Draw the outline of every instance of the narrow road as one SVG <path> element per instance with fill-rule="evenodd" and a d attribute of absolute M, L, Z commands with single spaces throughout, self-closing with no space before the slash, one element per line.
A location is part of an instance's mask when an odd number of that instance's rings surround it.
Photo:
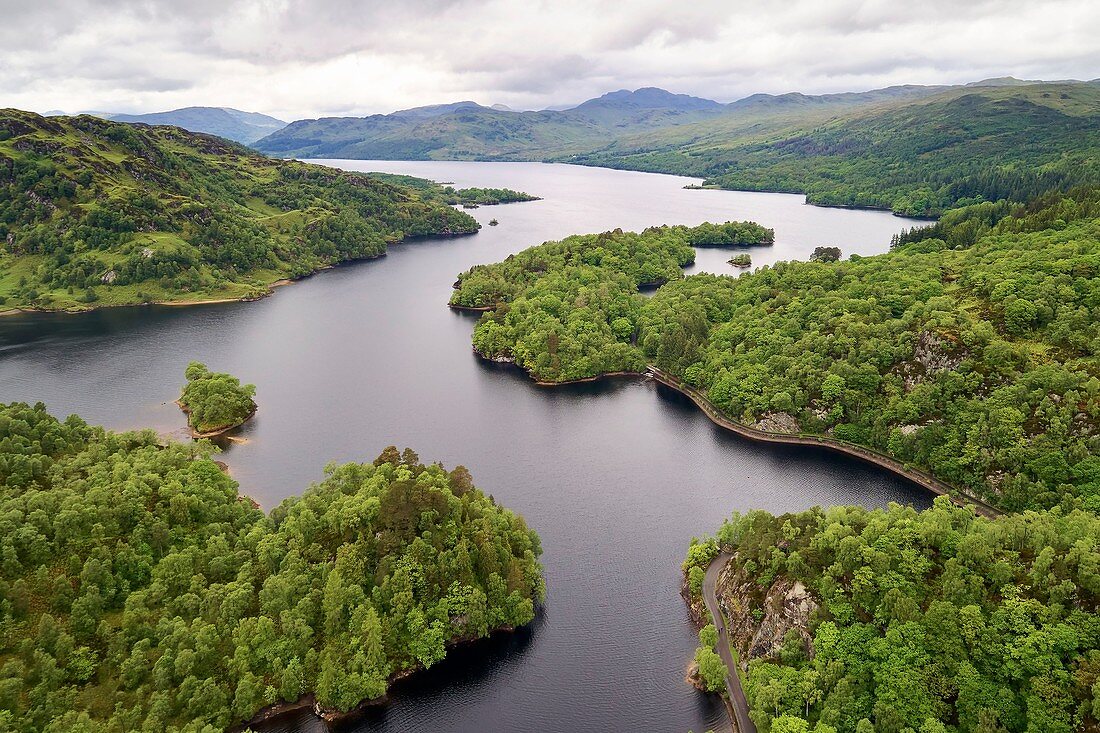
<path fill-rule="evenodd" d="M 703 393 L 651 364 L 647 369 L 647 373 L 656 380 L 688 397 L 716 424 L 750 440 L 768 443 L 818 446 L 855 457 L 866 462 L 874 464 L 909 480 L 938 495 L 947 496 L 960 505 L 971 504 L 979 514 L 992 518 L 1001 515 L 1002 511 L 946 483 L 923 471 L 907 465 L 891 457 L 868 448 L 828 437 L 808 434 L 789 434 L 764 431 L 733 420 L 720 411 Z"/>
<path fill-rule="evenodd" d="M 704 601 L 718 631 L 718 646 L 717 650 L 727 667 L 726 683 L 729 697 L 733 709 L 735 726 L 738 733 L 756 733 L 756 728 L 749 715 L 748 704 L 741 685 L 740 679 L 731 650 L 725 622 L 716 598 L 716 585 L 719 574 L 731 558 L 729 553 L 721 553 L 708 567 L 705 573 L 702 589 Z"/>

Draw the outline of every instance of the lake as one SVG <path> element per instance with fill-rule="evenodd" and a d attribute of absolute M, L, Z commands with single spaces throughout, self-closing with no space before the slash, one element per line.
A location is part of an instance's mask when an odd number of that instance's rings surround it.
<path fill-rule="evenodd" d="M 543 197 L 540 201 L 482 208 L 469 212 L 483 223 L 501 222 L 467 238 L 419 240 L 392 247 L 389 256 L 325 271 L 254 303 L 108 309 L 80 315 L 32 314 L 0 318 L 0 400 L 44 401 L 56 415 L 76 414 L 114 429 L 149 427 L 184 438 L 186 420 L 175 405 L 187 362 L 197 359 L 257 385 L 258 416 L 237 434 L 248 442 L 228 445 L 223 457 L 244 491 L 268 509 L 322 477 L 326 462 L 371 461 L 388 445 L 412 446 L 425 462 L 467 465 L 479 487 L 522 515 L 542 536 L 549 598 L 532 627 L 457 651 L 441 665 L 394 686 L 392 701 L 344 727 L 355 731 L 700 731 L 728 727 L 723 705 L 686 685 L 683 675 L 697 642 L 679 593 L 680 563 L 692 536 L 713 531 L 731 511 L 758 508 L 781 512 L 837 503 L 929 505 L 930 497 L 906 482 L 856 461 L 822 451 L 755 445 L 714 427 L 689 401 L 651 382 L 630 379 L 554 388 L 537 387 L 514 367 L 484 363 L 471 352 L 470 335 L 476 317 L 446 307 L 455 275 L 475 264 L 494 262 L 529 246 L 575 233 L 748 218 L 776 230 L 775 247 L 749 249 L 754 265 L 807 257 L 816 245 L 839 246 L 845 255 L 885 252 L 892 234 L 917 223 L 881 212 L 808 207 L 800 196 L 683 189 L 697 179 L 561 165 L 513 163 L 318 161 L 353 170 L 405 173 L 465 186 L 515 188 Z M 690 271 L 738 274 L 727 262 L 734 249 L 704 249 Z M 267 727 L 272 732 L 324 730 L 321 722 L 305 713 Z"/>

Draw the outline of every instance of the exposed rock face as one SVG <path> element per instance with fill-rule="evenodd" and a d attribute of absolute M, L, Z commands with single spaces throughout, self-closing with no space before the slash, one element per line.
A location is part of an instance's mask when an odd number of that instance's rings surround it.
<path fill-rule="evenodd" d="M 957 368 L 962 361 L 963 355 L 956 345 L 931 332 L 923 332 L 917 337 L 912 360 L 899 364 L 896 369 L 903 379 L 908 391 L 924 380 L 936 374 Z"/>
<path fill-rule="evenodd" d="M 761 415 L 759 419 L 753 426 L 758 429 L 769 432 L 792 434 L 796 434 L 802 431 L 801 426 L 797 418 L 785 412 L 769 412 Z"/>
<path fill-rule="evenodd" d="M 795 629 L 802 639 L 804 652 L 812 657 L 812 636 L 810 632 L 810 620 L 819 605 L 801 582 L 785 577 L 778 578 L 767 588 L 761 587 L 753 576 L 745 572 L 735 557 L 719 575 L 717 587 L 717 599 L 727 619 L 729 632 L 744 667 L 751 658 L 777 658 L 789 631 Z M 752 613 L 757 609 L 763 610 L 763 615 Z"/>

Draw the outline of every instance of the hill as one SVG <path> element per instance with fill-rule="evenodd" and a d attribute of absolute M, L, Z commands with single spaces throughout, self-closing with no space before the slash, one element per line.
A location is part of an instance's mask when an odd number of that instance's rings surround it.
<path fill-rule="evenodd" d="M 608 144 L 621 134 L 702 120 L 720 113 L 724 107 L 716 102 L 650 88 L 632 92 L 624 90 L 591 100 L 570 109 L 518 112 L 486 107 L 469 102 L 420 108 L 362 118 L 326 118 L 296 122 L 254 143 L 257 149 L 275 156 L 309 158 L 505 160 L 540 160 L 551 156 L 580 153 Z"/>
<path fill-rule="evenodd" d="M 287 122 L 262 114 L 242 111 L 231 108 L 215 107 L 187 107 L 170 111 L 144 114 L 122 114 L 108 113 L 99 115 L 118 122 L 141 123 L 152 125 L 172 125 L 194 132 L 208 133 L 241 143 L 249 144 L 286 126 Z"/>
<path fill-rule="evenodd" d="M 859 100 L 840 95 L 812 98 L 795 95 L 751 97 L 733 104 L 737 111 L 703 122 L 621 137 L 598 151 L 558 159 L 576 163 L 703 176 L 710 185 L 734 189 L 806 193 L 811 204 L 876 207 L 910 215 L 932 216 L 957 204 L 1005 198 L 1020 201 L 1052 188 L 1060 189 L 1100 181 L 1100 86 L 1094 83 L 1009 83 L 1004 80 L 990 80 L 979 85 L 938 90 L 895 88 L 893 96 L 866 95 Z"/>
<path fill-rule="evenodd" d="M 415 236 L 476 232 L 477 222 L 446 204 L 441 188 L 426 185 L 414 188 L 323 167 L 269 159 L 227 140 L 171 127 L 135 126 L 86 116 L 46 118 L 18 110 L 0 110 L 0 305 L 44 309 L 87 308 L 96 305 L 250 298 L 265 294 L 274 281 L 300 276 L 346 260 L 384 255 L 388 243 Z"/>

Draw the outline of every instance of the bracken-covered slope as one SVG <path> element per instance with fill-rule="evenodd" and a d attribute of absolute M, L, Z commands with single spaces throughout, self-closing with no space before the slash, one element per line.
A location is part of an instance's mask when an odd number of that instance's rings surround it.
<path fill-rule="evenodd" d="M 0 115 L 0 306 L 63 309 L 146 302 L 178 302 L 257 297 L 277 280 L 304 275 L 340 262 L 385 254 L 387 244 L 413 236 L 472 233 L 479 227 L 471 217 L 450 207 L 435 187 L 410 188 L 319 166 L 269 159 L 226 140 L 177 128 L 122 124 L 87 116 L 46 118 L 17 110 L 1 110 Z"/>

